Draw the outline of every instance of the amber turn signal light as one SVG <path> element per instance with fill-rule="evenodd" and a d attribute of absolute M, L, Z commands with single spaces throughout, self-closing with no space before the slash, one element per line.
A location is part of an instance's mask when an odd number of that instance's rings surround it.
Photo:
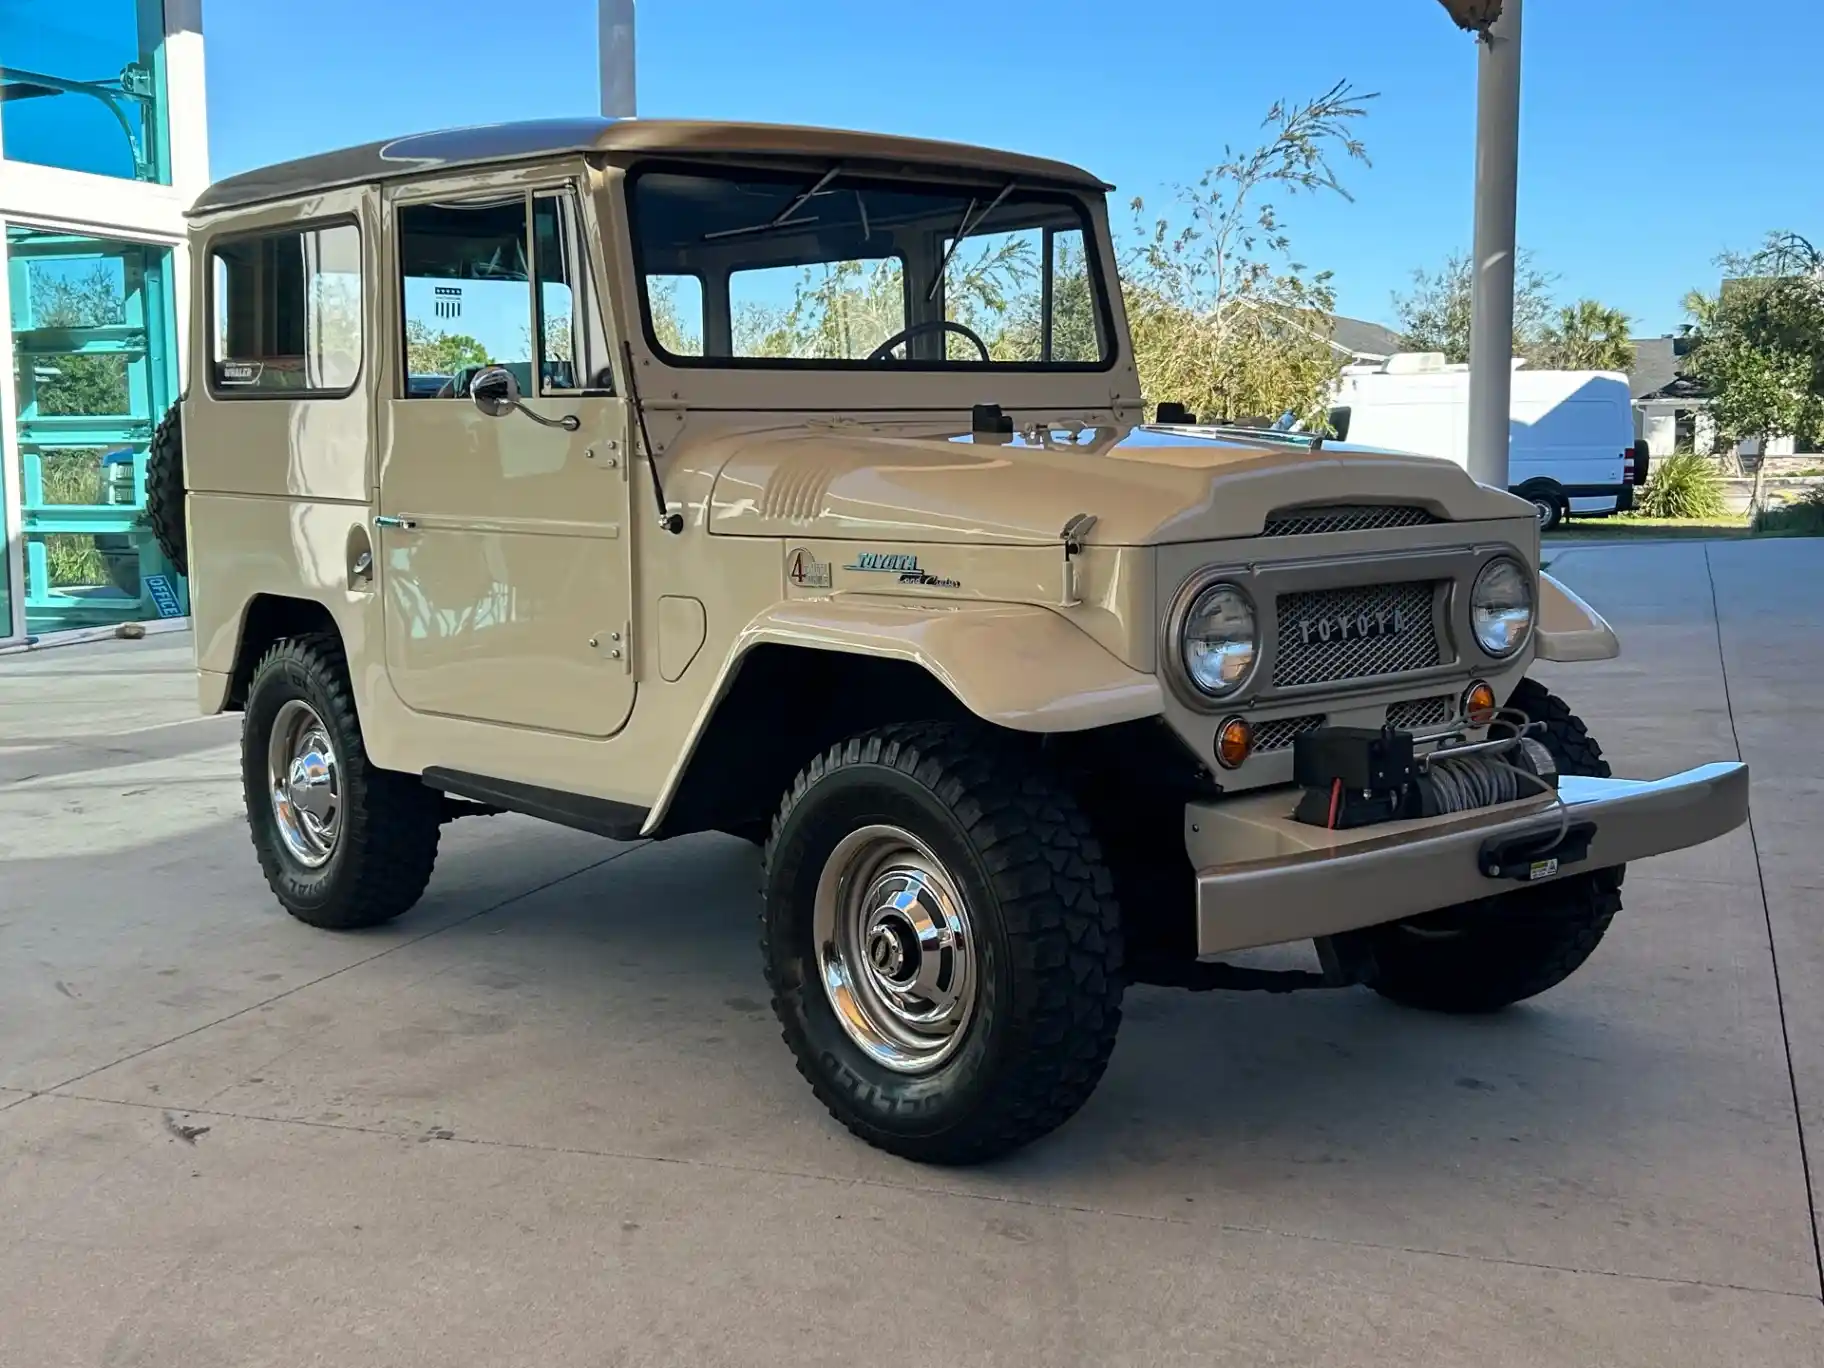
<path fill-rule="evenodd" d="M 1463 695 L 1462 709 L 1465 720 L 1476 726 L 1487 725 L 1493 718 L 1499 704 L 1492 688 L 1486 681 L 1474 681 Z"/>
<path fill-rule="evenodd" d="M 1250 724 L 1242 717 L 1230 717 L 1223 722 L 1218 730 L 1215 749 L 1218 761 L 1224 768 L 1235 769 L 1245 762 L 1251 752 L 1253 738 Z"/>

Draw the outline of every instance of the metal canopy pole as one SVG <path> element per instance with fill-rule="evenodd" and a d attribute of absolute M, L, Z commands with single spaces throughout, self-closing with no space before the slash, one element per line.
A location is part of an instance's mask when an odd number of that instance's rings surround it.
<path fill-rule="evenodd" d="M 1498 17 L 1481 30 L 1478 41 L 1478 102 L 1467 452 L 1469 473 L 1483 484 L 1506 490 L 1509 484 L 1510 408 L 1511 396 L 1522 16 L 1522 0 L 1500 0 Z"/>
<path fill-rule="evenodd" d="M 633 118 L 636 114 L 635 0 L 599 0 L 599 46 L 601 113 L 608 118 Z"/>

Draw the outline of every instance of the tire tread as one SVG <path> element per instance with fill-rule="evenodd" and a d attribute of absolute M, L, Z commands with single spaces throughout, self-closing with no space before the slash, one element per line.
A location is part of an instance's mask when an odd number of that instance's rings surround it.
<path fill-rule="evenodd" d="M 1001 906 L 1015 994 L 1008 1019 L 1020 1065 L 1004 1071 L 991 1097 L 966 1125 L 938 1135 L 912 1138 L 871 1124 L 851 1106 L 795 1039 L 787 988 L 777 973 L 772 924 L 762 909 L 761 948 L 774 1004 L 799 1071 L 831 1114 L 861 1140 L 925 1163 L 974 1164 L 1019 1148 L 1058 1127 L 1084 1105 L 1104 1073 L 1116 1040 L 1123 986 L 1120 917 L 1109 875 L 1087 818 L 1049 776 L 1012 757 L 981 732 L 944 723 L 904 723 L 847 739 L 815 757 L 798 773 L 774 817 L 761 868 L 771 869 L 786 821 L 818 783 L 841 769 L 880 764 L 919 782 L 951 810 L 980 858 Z"/>
<path fill-rule="evenodd" d="M 349 681 L 343 646 L 333 633 L 317 633 L 278 640 L 264 653 L 254 671 L 249 690 L 250 703 L 265 678 L 280 672 L 301 692 L 326 706 L 324 721 L 334 736 L 341 773 L 340 868 L 348 872 L 347 884 L 324 906 L 299 908 L 295 877 L 283 853 L 262 837 L 263 826 L 254 804 L 267 802 L 262 784 L 254 781 L 265 773 L 265 739 L 243 730 L 244 768 L 252 840 L 267 881 L 291 915 L 321 929 L 348 930 L 383 924 L 408 910 L 420 899 L 431 877 L 439 844 L 442 812 L 441 797 L 414 776 L 381 769 L 368 760 Z"/>

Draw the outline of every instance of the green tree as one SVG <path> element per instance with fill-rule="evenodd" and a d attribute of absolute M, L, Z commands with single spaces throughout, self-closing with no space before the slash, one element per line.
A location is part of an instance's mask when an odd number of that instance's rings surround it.
<path fill-rule="evenodd" d="M 1755 439 L 1762 447 L 1776 438 L 1816 436 L 1824 426 L 1824 255 L 1796 233 L 1771 233 L 1757 251 L 1719 257 L 1725 280 L 1715 296 L 1693 292 L 1685 301 L 1696 325 L 1686 370 L 1710 392 L 1708 411 L 1721 435 L 1734 440 Z"/>
<path fill-rule="evenodd" d="M 1150 403 L 1172 399 L 1205 416 L 1230 419 L 1289 411 L 1308 421 L 1322 413 L 1341 363 L 1329 340 L 1334 294 L 1329 271 L 1313 272 L 1294 258 L 1278 200 L 1303 194 L 1332 193 L 1347 196 L 1332 161 L 1368 163 L 1366 148 L 1354 131 L 1374 97 L 1341 82 L 1304 104 L 1276 103 L 1262 123 L 1270 134 L 1260 146 L 1241 155 L 1225 147 L 1225 160 L 1208 169 L 1194 186 L 1179 189 L 1174 213 L 1145 224 L 1145 204 L 1132 201 L 1140 239 L 1124 263 L 1125 299 L 1143 391 Z"/>
<path fill-rule="evenodd" d="M 1567 370 L 1629 371 L 1634 363 L 1634 348 L 1630 335 L 1631 320 L 1624 312 L 1586 298 L 1558 310 L 1556 318 L 1545 326 L 1530 359 L 1533 365 L 1543 368 Z"/>
<path fill-rule="evenodd" d="M 96 263 L 86 274 L 73 275 L 52 262 L 32 262 L 27 265 L 27 290 L 39 346 L 18 351 L 15 361 L 20 396 L 23 400 L 28 366 L 38 414 L 43 417 L 101 417 L 127 414 L 132 408 L 127 356 L 119 354 L 82 354 L 79 350 L 86 329 L 117 326 L 124 322 L 124 293 L 121 275 L 106 263 Z M 39 451 L 42 498 L 48 504 L 90 504 L 100 500 L 100 448 L 46 448 Z M 53 587 L 103 583 L 106 571 L 92 537 L 61 534 L 44 538 L 49 579 Z"/>
<path fill-rule="evenodd" d="M 1469 361 L 1474 270 L 1469 255 L 1453 251 L 1436 271 L 1414 269 L 1410 291 L 1393 295 L 1394 310 L 1402 336 L 1402 345 L 1407 351 L 1443 353 L 1448 363 L 1461 364 Z M 1532 359 L 1539 351 L 1557 312 L 1552 295 L 1554 279 L 1537 268 L 1531 254 L 1522 248 L 1515 260 L 1513 355 Z"/>
<path fill-rule="evenodd" d="M 467 334 L 455 334 L 435 330 L 420 318 L 407 321 L 406 332 L 408 370 L 415 375 L 453 375 L 465 367 L 489 364 L 493 359 L 479 340 Z"/>
<path fill-rule="evenodd" d="M 93 416 L 125 414 L 130 408 L 127 356 L 116 354 L 83 355 L 74 351 L 37 357 L 36 398 L 41 416 Z M 72 276 L 47 270 L 47 264 L 33 263 L 28 269 L 28 284 L 36 329 L 49 333 L 119 325 L 124 322 L 122 283 L 106 264 L 99 263 L 85 276 Z M 72 336 L 72 348 L 81 340 Z"/>

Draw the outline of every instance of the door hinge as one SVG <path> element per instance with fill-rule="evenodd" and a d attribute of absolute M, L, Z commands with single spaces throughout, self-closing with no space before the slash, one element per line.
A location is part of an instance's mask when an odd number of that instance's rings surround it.
<path fill-rule="evenodd" d="M 616 471 L 624 483 L 629 479 L 628 464 L 619 441 L 614 438 L 587 448 L 587 458 L 597 466 Z"/>
<path fill-rule="evenodd" d="M 632 667 L 631 632 L 630 625 L 624 624 L 621 628 L 590 637 L 588 645 L 613 661 L 618 662 L 623 673 L 631 673 Z"/>

